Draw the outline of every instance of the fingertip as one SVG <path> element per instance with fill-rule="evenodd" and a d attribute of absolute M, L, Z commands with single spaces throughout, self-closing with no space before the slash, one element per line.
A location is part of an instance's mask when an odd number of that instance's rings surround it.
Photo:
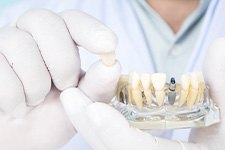
<path fill-rule="evenodd" d="M 60 14 L 65 21 L 71 35 L 77 44 L 94 53 L 99 54 L 109 53 L 115 51 L 116 48 L 118 44 L 118 39 L 115 33 L 95 18 L 85 13 L 79 11 L 73 10 L 66 10 Z"/>
<path fill-rule="evenodd" d="M 121 67 L 119 62 L 117 60 L 115 64 L 111 66 L 106 66 L 102 61 L 98 61 L 92 65 L 88 70 L 85 75 L 80 81 L 78 88 L 82 90 L 88 97 L 94 101 L 103 102 L 108 103 L 114 97 L 116 90 L 117 85 L 120 75 L 121 71 Z"/>

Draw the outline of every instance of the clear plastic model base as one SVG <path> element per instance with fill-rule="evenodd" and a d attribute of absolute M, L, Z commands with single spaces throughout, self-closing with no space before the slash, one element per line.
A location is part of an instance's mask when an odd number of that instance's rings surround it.
<path fill-rule="evenodd" d="M 184 75 L 181 80 L 181 84 L 175 83 L 175 79 L 172 77 L 170 83 L 166 83 L 165 75 L 161 74 L 146 75 L 140 74 L 132 74 L 120 77 L 120 79 L 116 98 L 112 102 L 113 107 L 114 107 L 124 115 L 131 125 L 140 129 L 167 129 L 188 128 L 205 127 L 220 122 L 220 113 L 219 109 L 214 102 L 210 99 L 209 94 L 209 88 L 205 86 L 203 78 L 201 73 L 191 73 L 193 74 Z M 161 88 L 158 86 L 161 85 Z"/>

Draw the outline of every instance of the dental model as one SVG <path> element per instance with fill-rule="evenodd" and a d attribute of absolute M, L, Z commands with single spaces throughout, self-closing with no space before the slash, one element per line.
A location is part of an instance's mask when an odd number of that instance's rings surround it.
<path fill-rule="evenodd" d="M 205 84 L 203 74 L 200 72 L 196 72 L 185 74 L 181 76 L 180 84 L 175 82 L 175 78 L 171 78 L 169 83 L 166 82 L 166 74 L 160 73 L 156 73 L 152 74 L 132 72 L 127 75 L 122 75 L 119 80 L 116 97 L 115 101 L 112 102 L 112 106 L 122 113 L 127 119 L 131 125 L 137 127 L 141 129 L 170 129 L 183 128 L 202 127 L 209 126 L 216 123 L 220 122 L 220 111 L 216 104 L 210 99 L 209 94 L 209 88 Z"/>

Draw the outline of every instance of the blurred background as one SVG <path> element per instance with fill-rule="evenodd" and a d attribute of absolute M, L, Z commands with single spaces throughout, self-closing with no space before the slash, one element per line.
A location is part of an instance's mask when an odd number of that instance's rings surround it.
<path fill-rule="evenodd" d="M 1 14 L 2 10 L 5 10 L 3 9 L 9 6 L 14 5 L 21 0 L 0 0 L 0 12 Z"/>

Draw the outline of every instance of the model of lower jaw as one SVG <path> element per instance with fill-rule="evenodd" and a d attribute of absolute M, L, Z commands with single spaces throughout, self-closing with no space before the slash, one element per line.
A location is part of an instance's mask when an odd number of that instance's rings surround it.
<path fill-rule="evenodd" d="M 117 95 L 119 95 L 120 91 L 121 91 L 122 87 L 126 86 L 128 98 L 128 102 L 131 104 L 136 105 L 138 109 L 142 109 L 144 103 L 145 104 L 151 107 L 152 103 L 152 99 L 153 95 L 154 95 L 156 99 L 156 103 L 157 103 L 159 107 L 163 105 L 165 101 L 166 91 L 166 74 L 160 73 L 156 73 L 151 75 L 146 73 L 139 73 L 133 72 L 126 76 L 121 76 L 119 83 Z M 181 82 L 179 87 L 180 93 L 178 101 L 178 106 L 180 107 L 186 104 L 187 108 L 191 109 L 193 106 L 195 104 L 203 101 L 203 95 L 205 86 L 203 74 L 200 72 L 192 72 L 194 73 L 185 74 L 181 76 Z M 143 97 L 144 94 L 144 99 Z"/>

